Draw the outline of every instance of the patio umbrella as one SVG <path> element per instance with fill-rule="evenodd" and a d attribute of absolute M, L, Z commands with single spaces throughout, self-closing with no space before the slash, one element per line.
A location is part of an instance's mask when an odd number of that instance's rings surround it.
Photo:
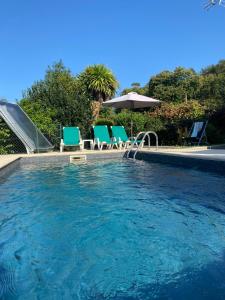
<path fill-rule="evenodd" d="M 131 92 L 127 94 L 120 97 L 115 98 L 107 101 L 102 104 L 107 107 L 122 108 L 133 109 L 144 108 L 153 107 L 158 105 L 162 102 L 159 100 L 158 100 L 148 97 L 141 95 L 135 92 Z M 132 135 L 132 131 L 133 123 L 131 120 L 131 137 Z"/>
<path fill-rule="evenodd" d="M 152 107 L 158 105 L 162 101 L 141 95 L 135 92 L 131 92 L 127 94 L 120 97 L 115 98 L 107 101 L 103 103 L 104 106 L 118 108 L 126 108 L 130 109 L 143 108 Z"/>

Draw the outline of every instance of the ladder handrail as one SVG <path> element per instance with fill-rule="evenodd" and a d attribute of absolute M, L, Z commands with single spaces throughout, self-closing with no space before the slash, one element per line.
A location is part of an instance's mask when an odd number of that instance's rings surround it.
<path fill-rule="evenodd" d="M 142 139 L 142 142 L 144 142 L 146 137 L 148 136 L 149 146 L 150 148 L 150 134 L 153 134 L 155 136 L 156 140 L 156 149 L 158 149 L 158 135 L 153 131 L 149 131 L 145 132 L 145 133 Z M 143 143 L 140 143 L 137 148 L 133 156 L 134 161 L 136 159 L 136 155 L 140 147 L 140 145 Z"/>
<path fill-rule="evenodd" d="M 146 132 L 139 132 L 138 135 L 137 135 L 132 143 L 130 148 L 128 152 L 127 153 L 127 158 L 129 158 L 129 155 L 132 150 L 135 144 L 136 145 L 138 146 L 137 142 L 139 137 L 140 136 Z"/>
<path fill-rule="evenodd" d="M 151 141 L 150 136 L 150 134 L 153 134 L 155 136 L 156 140 L 156 149 L 158 149 L 158 135 L 153 131 L 148 131 L 146 132 L 139 132 L 131 146 L 131 147 L 127 154 L 127 158 L 129 158 L 129 155 L 130 153 L 133 149 L 134 145 L 137 145 L 137 148 L 133 156 L 134 161 L 136 157 L 136 155 L 137 153 L 144 142 L 146 137 L 148 137 L 148 144 L 149 148 L 151 146 L 150 141 Z M 139 144 L 137 143 L 139 136 L 141 136 L 142 134 L 143 136 L 140 143 Z"/>

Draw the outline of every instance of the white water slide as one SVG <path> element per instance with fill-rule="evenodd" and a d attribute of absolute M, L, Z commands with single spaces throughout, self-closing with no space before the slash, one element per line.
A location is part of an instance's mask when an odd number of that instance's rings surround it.
<path fill-rule="evenodd" d="M 0 100 L 0 116 L 6 123 L 9 127 L 21 141 L 24 145 L 26 149 L 27 153 L 42 152 L 48 151 L 54 148 L 53 146 L 35 125 L 22 109 L 19 105 L 5 102 Z"/>

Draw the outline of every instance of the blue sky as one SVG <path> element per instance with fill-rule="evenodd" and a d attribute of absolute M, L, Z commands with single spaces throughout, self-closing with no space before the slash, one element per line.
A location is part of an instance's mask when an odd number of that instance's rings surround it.
<path fill-rule="evenodd" d="M 8 0 L 0 2 L 0 17 L 1 21 L 0 34 L 0 96 L 12 101 L 22 98 L 22 91 L 29 87 L 35 81 L 43 78 L 47 66 L 61 59 L 68 68 L 75 74 L 83 70 L 87 65 L 99 63 L 103 63 L 113 71 L 120 83 L 120 89 L 127 87 L 133 82 L 147 83 L 151 75 L 166 69 L 173 69 L 177 66 L 193 67 L 198 70 L 207 65 L 216 63 L 221 59 L 225 58 L 225 42 L 224 38 L 225 20 L 225 8 L 219 7 L 214 8 L 207 12 L 202 8 L 207 0 L 138 0 L 37 0 Z"/>

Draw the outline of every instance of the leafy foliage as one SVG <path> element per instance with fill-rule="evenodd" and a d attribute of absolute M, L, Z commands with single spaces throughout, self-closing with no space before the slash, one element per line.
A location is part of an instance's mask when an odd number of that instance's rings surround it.
<path fill-rule="evenodd" d="M 147 112 L 143 113 L 130 111 L 130 110 L 124 109 L 118 113 L 114 113 L 110 110 L 106 111 L 102 114 L 102 111 L 100 117 L 96 122 L 96 124 L 104 124 L 109 126 L 114 125 L 119 125 L 124 126 L 126 130 L 129 135 L 135 135 L 139 132 L 144 130 L 148 131 L 150 130 L 154 131 L 158 131 L 163 129 L 163 124 L 161 120 L 157 117 L 152 116 Z M 132 128 L 132 133 L 131 130 L 131 126 Z"/>
<path fill-rule="evenodd" d="M 225 60 L 221 60 L 215 65 L 211 65 L 203 69 L 201 73 L 202 73 L 203 76 L 211 74 L 216 75 L 223 74 L 224 76 L 225 72 Z"/>
<path fill-rule="evenodd" d="M 11 141 L 10 140 L 11 134 L 10 130 L 6 125 L 2 119 L 0 117 L 0 155 L 9 153 L 12 147 Z"/>
<path fill-rule="evenodd" d="M 26 151 L 25 147 L 18 137 L 16 135 L 8 126 L 2 118 L 0 118 L 0 155 L 7 154 L 26 153 Z"/>
<path fill-rule="evenodd" d="M 36 82 L 24 93 L 24 98 L 19 103 L 42 132 L 56 145 L 59 141 L 58 125 L 67 126 L 74 125 L 79 126 L 84 137 L 90 136 L 91 124 L 124 125 L 129 135 L 133 123 L 133 135 L 140 131 L 149 130 L 155 131 L 159 134 L 160 144 L 169 145 L 182 143 L 182 138 L 187 134 L 193 120 L 206 119 L 210 120 L 207 131 L 210 143 L 225 143 L 225 60 L 221 60 L 218 64 L 207 67 L 198 73 L 191 69 L 179 67 L 172 71 L 167 70 L 151 77 L 148 83 L 142 87 L 138 82 L 131 83 L 131 87 L 123 90 L 122 95 L 132 91 L 164 101 L 162 105 L 153 110 L 137 111 L 122 110 L 118 112 L 101 106 L 102 102 L 114 96 L 119 84 L 112 72 L 103 65 L 96 65 L 90 66 L 76 76 L 72 75 L 70 70 L 65 67 L 61 61 L 54 64 L 47 69 L 44 79 Z M 10 143 L 12 132 L 0 122 L 0 136 L 1 142 L 0 153 L 8 153 L 13 149 Z"/>
<path fill-rule="evenodd" d="M 99 118 L 95 121 L 95 125 L 107 125 L 109 127 L 113 125 L 114 125 L 114 120 L 111 119 L 111 120 L 107 118 Z"/>
<path fill-rule="evenodd" d="M 92 99 L 101 102 L 101 103 L 105 101 L 110 97 L 114 96 L 117 88 L 118 88 L 118 83 L 115 77 L 111 71 L 103 65 L 99 64 L 100 65 L 95 65 L 87 67 L 78 77 L 78 78 L 82 85 L 86 87 L 87 93 L 91 95 Z"/>
<path fill-rule="evenodd" d="M 148 90 L 148 87 L 147 86 L 143 87 L 141 87 L 140 83 L 136 82 L 135 82 L 133 83 L 132 83 L 130 88 L 127 88 L 123 90 L 121 94 L 124 95 L 125 95 L 131 92 L 135 92 L 141 95 L 146 95 Z"/>
<path fill-rule="evenodd" d="M 54 118 L 56 114 L 56 112 L 53 108 L 45 106 L 42 105 L 41 101 L 31 101 L 27 99 L 22 99 L 19 104 L 21 107 L 27 114 L 34 123 L 47 138 L 49 138 L 54 144 L 56 141 L 56 139 L 59 135 L 59 129 L 56 122 L 54 122 Z"/>
<path fill-rule="evenodd" d="M 160 118 L 163 123 L 164 123 L 166 130 L 161 133 L 160 137 L 162 144 L 182 144 L 184 136 L 187 136 L 189 130 L 188 130 L 191 125 L 193 121 L 201 119 L 205 117 L 205 108 L 197 101 L 193 100 L 188 102 L 176 103 L 165 103 L 163 104 L 153 112 L 151 114 L 152 116 Z"/>
<path fill-rule="evenodd" d="M 52 134 L 57 125 L 61 124 L 63 126 L 70 126 L 75 124 L 80 127 L 83 132 L 83 134 L 88 135 L 89 127 L 92 122 L 92 112 L 90 96 L 87 93 L 82 83 L 77 78 L 72 76 L 70 70 L 65 68 L 61 61 L 48 68 L 44 79 L 33 84 L 32 87 L 27 90 L 25 94 L 26 102 L 21 101 L 21 106 L 24 106 L 31 114 L 41 130 L 42 127 L 46 133 L 51 135 L 53 140 L 58 139 L 58 134 Z M 48 131 L 45 122 L 50 123 L 51 119 L 54 126 L 50 126 Z M 40 117 L 37 115 L 40 109 Z M 34 113 L 36 109 L 37 114 Z"/>
<path fill-rule="evenodd" d="M 221 108 L 215 111 L 214 114 L 212 114 L 209 125 L 208 124 L 207 132 L 208 138 L 210 143 L 214 144 L 221 143 L 225 143 L 225 107 L 221 107 Z"/>
<path fill-rule="evenodd" d="M 211 99 L 212 101 L 216 101 L 220 100 L 221 101 L 225 104 L 225 60 L 221 60 L 217 65 L 213 65 L 207 68 L 203 69 L 201 74 L 200 77 L 200 84 L 201 82 L 199 94 L 198 100 L 204 101 L 207 99 Z"/>
<path fill-rule="evenodd" d="M 187 121 L 192 121 L 200 119 L 204 117 L 205 113 L 204 107 L 197 101 L 193 100 L 191 101 L 179 103 L 165 103 L 163 104 L 152 113 L 152 116 L 157 116 L 168 123 L 177 123 L 178 121 L 182 122 Z"/>
<path fill-rule="evenodd" d="M 221 112 L 224 111 L 225 103 L 225 60 L 221 60 L 218 64 L 207 67 L 198 73 L 193 70 L 180 67 L 177 68 L 173 71 L 164 71 L 150 78 L 150 79 L 147 85 L 142 87 L 137 87 L 138 91 L 133 89 L 134 88 L 124 89 L 123 94 L 131 90 L 144 92 L 145 96 L 150 96 L 154 98 L 162 100 L 164 104 L 153 112 L 152 116 L 160 118 L 164 124 L 166 128 L 163 134 L 163 143 L 168 144 L 172 144 L 181 143 L 181 136 L 187 134 L 189 127 L 194 120 L 201 119 L 209 119 L 208 133 L 209 141 L 213 143 L 224 143 L 225 139 L 225 130 L 221 130 L 225 125 L 225 119 L 221 116 Z M 219 115 L 221 122 L 215 122 Z"/>
<path fill-rule="evenodd" d="M 131 135 L 132 135 L 144 130 L 143 129 L 145 124 L 145 118 L 143 114 L 141 113 L 133 112 L 125 109 L 123 110 L 115 116 L 115 125 L 120 125 L 124 126 L 127 131 Z M 132 133 L 131 131 L 131 126 L 133 131 Z"/>
<path fill-rule="evenodd" d="M 196 73 L 193 69 L 186 69 L 181 67 L 177 67 L 173 72 L 168 71 L 164 71 L 155 76 L 152 77 L 149 82 L 147 95 L 157 99 L 169 102 L 175 102 L 184 101 L 190 99 L 195 99 L 198 92 L 199 84 L 199 79 Z"/>

